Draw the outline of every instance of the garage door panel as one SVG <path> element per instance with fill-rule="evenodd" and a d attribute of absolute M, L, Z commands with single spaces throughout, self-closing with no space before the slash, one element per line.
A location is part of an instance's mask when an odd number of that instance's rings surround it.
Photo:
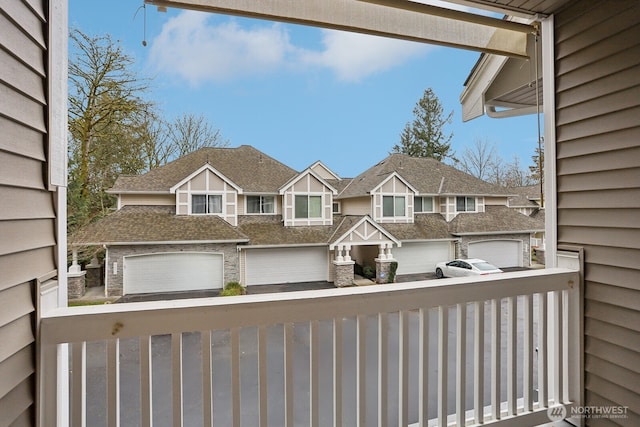
<path fill-rule="evenodd" d="M 292 283 L 299 282 L 324 281 L 328 280 L 328 252 L 326 247 L 318 248 L 292 248 L 270 249 L 256 249 L 246 250 L 245 282 L 247 286 L 267 284 Z"/>
<path fill-rule="evenodd" d="M 124 257 L 124 294 L 198 290 L 219 289 L 223 288 L 223 258 L 222 254 L 206 253 L 158 253 Z"/>
<path fill-rule="evenodd" d="M 522 246 L 522 241 L 516 240 L 487 240 L 489 241 L 473 242 L 469 243 L 468 250 L 468 258 L 479 258 L 487 261 L 501 268 L 512 267 L 519 267 L 523 266 Z"/>
<path fill-rule="evenodd" d="M 451 242 L 421 242 L 419 243 L 405 243 L 400 247 L 393 249 L 393 256 L 398 262 L 397 275 L 410 274 L 416 274 L 434 272 L 436 263 L 449 260 L 451 251 Z"/>

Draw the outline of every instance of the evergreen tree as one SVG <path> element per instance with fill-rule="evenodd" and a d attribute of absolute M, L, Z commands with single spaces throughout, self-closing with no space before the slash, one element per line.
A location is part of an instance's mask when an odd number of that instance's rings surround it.
<path fill-rule="evenodd" d="M 440 101 L 431 88 L 427 88 L 413 110 L 414 118 L 412 122 L 407 124 L 402 132 L 399 144 L 395 145 L 392 151 L 398 153 L 403 153 L 415 157 L 430 157 L 443 162 L 446 158 L 454 159 L 454 154 L 451 149 L 452 132 L 447 134 L 444 127 L 452 122 L 453 110 L 446 117 Z"/>

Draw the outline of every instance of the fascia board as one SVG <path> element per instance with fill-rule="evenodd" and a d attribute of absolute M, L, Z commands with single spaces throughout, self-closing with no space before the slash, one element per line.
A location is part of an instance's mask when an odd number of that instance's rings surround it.
<path fill-rule="evenodd" d="M 355 224 L 344 233 L 338 238 L 334 240 L 330 245 L 330 248 L 332 251 L 335 247 L 337 245 L 364 222 L 367 222 L 393 242 L 398 246 L 401 246 L 401 241 L 393 236 L 386 230 L 374 221 L 368 216 L 365 216 Z"/>
<path fill-rule="evenodd" d="M 287 189 L 294 185 L 306 175 L 311 175 L 322 183 L 326 187 L 335 195 L 338 193 L 336 189 L 325 181 L 325 180 L 310 169 L 307 169 L 295 176 L 282 186 L 279 191 L 279 194 L 282 195 L 287 191 Z"/>
<path fill-rule="evenodd" d="M 199 174 L 206 170 L 210 171 L 226 182 L 234 188 L 239 194 L 243 194 L 242 188 L 237 185 L 223 174 L 215 169 L 214 167 L 209 164 L 206 164 L 201 167 L 176 184 L 170 188 L 169 192 L 172 194 L 175 194 L 176 190 L 181 186 L 192 179 Z"/>
<path fill-rule="evenodd" d="M 398 178 L 401 182 L 405 184 L 414 194 L 418 195 L 420 194 L 418 190 L 413 186 L 405 179 L 395 171 L 388 176 L 388 177 L 383 180 L 372 189 L 370 190 L 369 194 L 371 194 L 375 192 L 387 182 L 394 177 Z"/>

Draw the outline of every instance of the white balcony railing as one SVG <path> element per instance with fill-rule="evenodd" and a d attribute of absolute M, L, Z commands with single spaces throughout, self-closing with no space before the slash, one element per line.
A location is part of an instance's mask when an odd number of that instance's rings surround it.
<path fill-rule="evenodd" d="M 300 426 L 346 426 L 473 425 L 493 423 L 503 425 L 534 425 L 548 422 L 547 406 L 580 404 L 580 298 L 579 273 L 566 268 L 489 275 L 479 279 L 463 278 L 329 290 L 57 309 L 41 320 L 40 334 L 42 370 L 39 417 L 43 425 L 96 426 L 140 425 Z M 60 344 L 69 344 L 70 370 L 60 369 Z M 69 374 L 69 400 L 58 391 L 58 383 Z"/>

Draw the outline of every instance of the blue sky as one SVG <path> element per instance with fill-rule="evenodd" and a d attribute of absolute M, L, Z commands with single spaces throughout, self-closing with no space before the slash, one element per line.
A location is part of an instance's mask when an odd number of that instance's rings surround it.
<path fill-rule="evenodd" d="M 169 119 L 184 113 L 201 114 L 230 141 L 230 146 L 250 144 L 299 171 L 319 160 L 343 177 L 352 177 L 386 157 L 396 143 L 405 124 L 413 118 L 412 110 L 426 88 L 431 87 L 439 98 L 446 112 L 453 111 L 453 122 L 448 129 L 453 132 L 452 149 L 459 155 L 478 138 L 494 144 L 499 155 L 507 162 L 518 156 L 522 167 L 528 166 L 537 144 L 536 116 L 506 119 L 478 118 L 466 123 L 462 123 L 459 99 L 466 77 L 480 55 L 476 52 L 294 25 L 172 9 L 163 14 L 150 5 L 146 9 L 146 47 L 141 46 L 145 31 L 142 1 L 112 0 L 108 2 L 69 0 L 69 25 L 91 35 L 109 34 L 123 46 L 125 53 L 133 57 L 141 75 L 153 78 L 153 89 L 150 95 Z"/>

